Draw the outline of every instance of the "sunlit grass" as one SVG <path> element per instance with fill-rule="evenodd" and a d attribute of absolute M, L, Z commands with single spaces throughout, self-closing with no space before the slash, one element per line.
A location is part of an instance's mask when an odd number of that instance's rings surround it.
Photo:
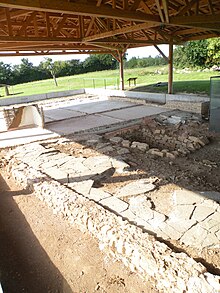
<path fill-rule="evenodd" d="M 44 80 L 11 86 L 9 90 L 11 92 L 9 97 L 16 96 L 25 96 L 52 92 L 85 88 L 108 88 L 117 89 L 119 84 L 119 69 L 115 70 L 112 70 L 88 73 L 79 75 L 69 76 L 57 78 L 58 87 L 55 86 L 53 79 Z M 137 77 L 137 87 L 141 90 L 156 92 L 167 92 L 167 87 L 155 87 L 153 85 L 159 82 L 168 82 L 168 70 L 167 66 L 152 66 L 154 67 L 125 69 L 124 73 L 125 79 L 125 85 L 126 89 L 129 89 L 127 79 L 131 77 Z M 186 72 L 177 69 L 174 73 L 174 93 L 179 93 L 177 92 L 209 94 L 209 81 L 211 76 L 219 75 L 219 73 L 211 71 L 205 72 L 192 71 Z M 0 88 L 0 94 L 3 99 L 5 96 L 4 88 Z"/>

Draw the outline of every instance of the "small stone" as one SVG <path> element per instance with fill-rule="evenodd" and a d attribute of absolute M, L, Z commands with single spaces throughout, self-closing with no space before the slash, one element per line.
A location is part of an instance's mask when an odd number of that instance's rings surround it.
<path fill-rule="evenodd" d="M 167 152 L 166 155 L 166 157 L 172 160 L 176 159 L 176 157 L 173 153 Z"/>
<path fill-rule="evenodd" d="M 159 151 L 159 150 L 154 149 L 150 149 L 147 153 L 157 156 L 162 157 L 164 157 L 165 154 L 164 153 Z"/>
<path fill-rule="evenodd" d="M 117 152 L 119 155 L 124 155 L 129 153 L 129 150 L 126 148 L 119 148 L 118 147 Z"/>
<path fill-rule="evenodd" d="M 144 152 L 145 151 L 149 149 L 149 145 L 145 143 L 135 142 L 134 141 L 131 145 L 131 148 L 135 148 L 139 150 Z"/>
<path fill-rule="evenodd" d="M 120 137 L 113 137 L 109 139 L 112 143 L 116 144 L 121 143 L 123 139 Z"/>
<path fill-rule="evenodd" d="M 122 140 L 121 145 L 126 148 L 129 148 L 131 144 L 132 143 L 128 140 Z"/>

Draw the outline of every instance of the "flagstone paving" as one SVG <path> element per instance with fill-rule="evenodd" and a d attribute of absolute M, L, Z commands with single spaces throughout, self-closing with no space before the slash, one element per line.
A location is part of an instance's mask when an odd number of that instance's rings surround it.
<path fill-rule="evenodd" d="M 148 196 L 148 193 L 157 187 L 157 184 L 149 178 L 145 178 L 127 183 L 125 182 L 113 192 L 108 192 L 101 187 L 96 188 L 95 183 L 99 183 L 111 177 L 113 173 L 118 174 L 129 173 L 130 166 L 118 155 L 114 157 L 97 153 L 97 155 L 88 157 L 71 156 L 60 152 L 50 147 L 46 147 L 38 143 L 33 143 L 26 146 L 18 147 L 14 152 L 16 158 L 24 160 L 23 162 L 41 171 L 53 179 L 58 181 L 75 191 L 94 201 L 122 217 L 165 240 L 177 240 L 186 245 L 201 249 L 207 247 L 220 247 L 220 192 L 204 192 L 191 191 L 184 189 L 175 190 L 172 195 L 173 204 L 170 212 L 166 214 L 161 212 Z M 95 147 L 100 143 L 96 135 L 96 139 L 88 139 Z M 117 146 L 112 145 L 112 148 L 117 152 Z M 160 188 L 156 191 L 160 194 Z"/>

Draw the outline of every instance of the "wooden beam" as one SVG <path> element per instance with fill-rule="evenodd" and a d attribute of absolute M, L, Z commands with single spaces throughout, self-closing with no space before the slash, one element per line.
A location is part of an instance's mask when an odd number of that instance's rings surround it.
<path fill-rule="evenodd" d="M 57 36 L 59 33 L 61 29 L 61 27 L 62 29 L 67 19 L 67 17 L 65 14 L 63 17 L 59 22 L 54 32 L 54 36 Z"/>
<path fill-rule="evenodd" d="M 13 34 L 11 22 L 9 9 L 7 8 L 5 8 L 5 12 L 7 24 L 8 32 L 9 36 L 12 36 Z"/>
<path fill-rule="evenodd" d="M 166 22 L 169 23 L 169 13 L 168 4 L 169 6 L 168 1 L 170 0 L 162 0 L 163 10 L 164 10 L 165 18 Z"/>
<path fill-rule="evenodd" d="M 89 54 L 111 54 L 111 51 L 103 50 L 95 50 L 91 51 L 89 50 L 87 51 L 58 51 L 50 52 L 52 51 L 46 52 L 48 51 L 39 52 L 41 51 L 33 52 L 21 52 L 21 54 L 18 50 L 18 52 L 13 52 L 9 53 L 5 52 L 0 52 L 0 57 L 8 57 L 25 56 L 35 56 L 44 55 L 42 56 L 49 55 L 65 55 L 82 54 L 82 55 Z"/>
<path fill-rule="evenodd" d="M 165 21 L 163 13 L 160 5 L 160 1 L 159 0 L 155 0 L 155 1 L 159 15 L 162 23 L 166 22 Z"/>
<path fill-rule="evenodd" d="M 107 38 L 103 39 L 94 41 L 97 43 L 103 43 L 120 44 L 144 44 L 148 45 L 159 44 L 169 44 L 170 40 L 164 41 L 166 40 L 159 41 L 161 40 L 152 40 L 146 39 L 148 40 L 142 39 L 131 39 L 109 38 L 110 39 Z M 86 42 L 89 43 L 95 43 L 93 42 Z"/>
<path fill-rule="evenodd" d="M 166 61 L 168 63 L 169 63 L 169 59 L 162 51 L 157 45 L 154 45 L 154 46 L 162 56 Z"/>
<path fill-rule="evenodd" d="M 205 23 L 209 24 L 214 23 L 217 27 L 217 23 L 220 23 L 220 14 L 217 14 L 213 15 L 200 15 L 182 16 L 175 16 L 171 17 L 170 22 L 172 24 L 178 25 L 181 24 L 189 25 L 200 24 L 204 24 L 205 26 Z"/>
<path fill-rule="evenodd" d="M 17 17 L 29 14 L 31 12 L 29 11 L 22 10 L 19 10 L 15 11 L 11 11 L 10 13 L 10 17 L 11 19 Z M 0 22 L 8 20 L 7 19 L 5 13 L 1 13 L 0 16 Z"/>
<path fill-rule="evenodd" d="M 200 0 L 191 0 L 191 1 L 187 3 L 186 1 L 187 4 L 179 11 L 177 15 L 183 15 L 190 10 L 193 6 L 194 5 Z"/>
<path fill-rule="evenodd" d="M 77 15 L 83 15 L 108 18 L 129 20 L 132 21 L 143 21 L 141 22 L 150 21 L 155 21 L 160 22 L 159 16 L 139 12 L 129 11 L 124 11 L 120 9 L 113 9 L 105 5 L 98 7 L 95 5 L 87 4 L 79 2 L 73 2 L 54 0 L 53 1 L 49 0 L 40 1 L 38 0 L 15 0 L 0 0 L 0 6 L 8 8 L 13 8 L 29 10 L 35 11 L 52 12 L 68 14 Z"/>
<path fill-rule="evenodd" d="M 23 21 L 23 24 L 18 33 L 16 34 L 20 36 L 25 35 L 27 27 L 29 26 L 34 19 L 36 15 L 36 12 L 34 12 L 29 16 L 28 17 L 24 23 Z"/>
<path fill-rule="evenodd" d="M 173 92 L 173 45 L 171 42 L 169 45 L 169 56 L 168 71 L 169 71 L 168 74 L 169 75 L 168 78 L 168 94 L 172 94 Z"/>
<path fill-rule="evenodd" d="M 135 11 L 139 6 L 142 0 L 135 0 L 133 4 L 130 9 L 131 11 Z"/>
<path fill-rule="evenodd" d="M 124 54 L 123 53 L 119 51 L 118 53 L 119 57 L 119 64 L 120 80 L 120 89 L 123 90 L 124 90 L 124 72 L 123 57 Z"/>
<path fill-rule="evenodd" d="M 22 42 L 33 43 L 37 42 L 44 43 L 59 43 L 63 44 L 68 43 L 82 43 L 82 39 L 78 38 L 70 38 L 52 37 L 31 37 L 13 36 L 0 36 L 0 42 Z"/>
<path fill-rule="evenodd" d="M 151 22 L 149 23 L 145 23 L 131 26 L 127 26 L 122 28 L 111 31 L 110 31 L 103 33 L 98 34 L 88 37 L 84 38 L 83 41 L 88 42 L 86 41 L 91 41 L 104 38 L 118 35 L 140 30 L 143 29 L 150 28 L 158 25 L 157 23 Z"/>

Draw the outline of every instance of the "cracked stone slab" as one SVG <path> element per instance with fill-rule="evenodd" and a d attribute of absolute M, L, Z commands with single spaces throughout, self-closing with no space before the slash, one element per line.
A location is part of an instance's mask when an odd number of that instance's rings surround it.
<path fill-rule="evenodd" d="M 173 199 L 175 204 L 178 205 L 191 205 L 201 203 L 204 199 L 204 197 L 198 192 L 191 191 L 187 190 L 183 189 L 185 190 L 175 190 L 173 194 Z"/>
<path fill-rule="evenodd" d="M 202 244 L 203 247 L 209 247 L 218 245 L 220 248 L 220 242 L 218 238 L 215 234 L 211 233 L 208 233 L 207 237 L 205 239 Z"/>
<path fill-rule="evenodd" d="M 206 218 L 204 221 L 200 222 L 200 225 L 206 229 L 210 229 L 220 224 L 220 212 L 215 212 L 215 213 Z"/>
<path fill-rule="evenodd" d="M 191 217 L 195 208 L 195 206 L 191 205 L 177 205 L 174 209 L 169 215 L 170 218 L 174 220 L 179 220 L 177 219 L 184 220 L 189 220 Z"/>
<path fill-rule="evenodd" d="M 208 235 L 208 231 L 201 226 L 200 224 L 196 224 L 196 225 L 192 227 L 181 237 L 180 241 L 184 243 L 186 245 L 193 246 L 198 248 L 202 248 L 203 247 L 202 245 L 204 241 Z"/>
<path fill-rule="evenodd" d="M 154 215 L 154 211 L 151 209 L 152 203 L 144 197 L 138 196 L 140 197 L 135 198 L 131 198 L 129 202 L 129 210 L 133 213 L 138 217 L 143 219 L 144 221 L 148 221 L 152 219 L 153 219 Z"/>
<path fill-rule="evenodd" d="M 179 240 L 181 238 L 182 234 L 171 226 L 169 225 L 165 222 L 164 222 L 160 224 L 159 229 L 160 230 L 157 230 L 158 237 L 159 236 L 163 238 L 166 237 L 165 239 Z M 161 229 L 161 234 L 160 232 Z"/>
<path fill-rule="evenodd" d="M 94 182 L 93 180 L 85 180 L 85 181 L 69 183 L 66 185 L 77 192 L 86 196 L 89 194 L 91 189 Z"/>
<path fill-rule="evenodd" d="M 108 198 L 112 196 L 110 193 L 106 192 L 101 189 L 98 188 L 94 188 L 92 187 L 89 194 L 88 195 L 89 198 L 97 202 L 98 202 L 104 199 Z"/>
<path fill-rule="evenodd" d="M 102 170 L 107 169 L 108 169 L 113 166 L 112 165 L 109 157 L 105 155 L 104 156 L 100 156 L 90 157 L 84 160 L 86 161 L 83 162 L 84 166 L 85 166 L 91 170 L 98 169 L 98 168 L 102 168 Z"/>
<path fill-rule="evenodd" d="M 163 214 L 156 211 L 153 211 L 153 219 L 149 220 L 148 223 L 154 228 L 160 227 L 161 223 L 162 223 L 166 220 L 166 216 Z"/>
<path fill-rule="evenodd" d="M 154 190 L 157 187 L 153 184 L 151 182 L 150 184 L 148 179 L 142 179 L 126 184 L 126 185 L 118 190 L 115 195 L 117 197 L 133 196 L 141 194 Z"/>
<path fill-rule="evenodd" d="M 195 208 L 194 213 L 193 211 L 192 219 L 194 219 L 198 221 L 199 222 L 201 222 L 202 221 L 215 212 L 215 211 L 212 207 L 208 207 L 203 205 L 197 205 Z"/>
<path fill-rule="evenodd" d="M 183 234 L 188 230 L 194 225 L 196 224 L 196 220 L 195 219 L 185 220 L 184 221 L 173 219 L 168 219 L 166 222 L 168 225 L 172 227 L 179 232 Z"/>
<path fill-rule="evenodd" d="M 127 209 L 128 209 L 128 203 L 125 202 L 113 196 L 106 198 L 100 201 L 100 202 L 103 206 L 107 207 L 111 210 L 115 211 L 116 213 L 120 213 L 119 214 Z"/>

